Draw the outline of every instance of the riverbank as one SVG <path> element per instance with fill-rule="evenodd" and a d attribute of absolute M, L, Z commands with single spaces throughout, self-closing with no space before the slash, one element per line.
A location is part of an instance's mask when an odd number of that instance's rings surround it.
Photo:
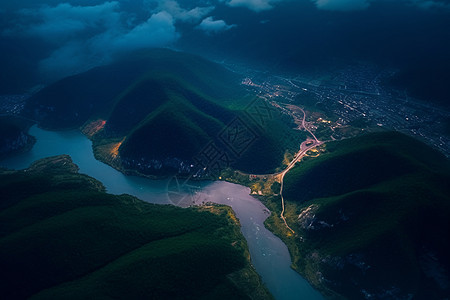
<path fill-rule="evenodd" d="M 171 175 L 152 175 L 143 173 L 135 169 L 131 169 L 125 168 L 118 151 L 120 146 L 123 142 L 125 138 L 119 139 L 102 140 L 101 142 L 91 139 L 93 143 L 92 149 L 93 149 L 94 156 L 97 160 L 106 164 L 125 175 L 133 176 L 137 176 L 145 178 L 152 180 L 165 180 L 175 176 L 175 174 Z M 188 179 L 194 181 L 209 181 L 221 179 L 210 176 L 198 177 L 189 176 L 191 174 L 182 174 L 180 175 L 176 175 L 179 178 L 184 179 Z M 85 134 L 86 138 L 90 138 L 89 136 Z"/>
<path fill-rule="evenodd" d="M 270 214 L 264 222 L 264 226 L 277 237 L 280 238 L 287 247 L 291 258 L 291 263 L 290 267 L 303 277 L 316 289 L 328 298 L 339 299 L 342 297 L 326 287 L 323 283 L 318 262 L 312 258 L 306 263 L 301 253 L 307 253 L 299 248 L 299 241 L 304 242 L 297 232 L 292 229 L 298 227 L 295 221 L 298 219 L 299 211 L 298 206 L 294 203 L 284 201 L 284 206 L 280 195 L 280 191 L 282 176 L 282 172 L 272 175 L 268 174 L 264 175 L 249 175 L 229 169 L 222 172 L 223 180 L 234 183 L 246 186 L 250 188 L 252 196 L 256 198 L 269 209 Z M 316 157 L 326 151 L 325 146 L 321 146 L 319 149 L 307 154 L 301 158 L 308 160 L 311 157 Z M 309 248 L 305 242 L 304 247 Z M 283 214 L 284 220 L 280 217 Z"/>
<path fill-rule="evenodd" d="M 310 248 L 306 241 L 305 241 L 296 233 L 293 234 L 286 226 L 283 220 L 279 217 L 281 213 L 281 200 L 279 196 L 259 196 L 257 197 L 271 212 L 271 214 L 264 223 L 267 229 L 271 231 L 274 235 L 280 238 L 286 245 L 290 254 L 292 262 L 291 267 L 294 270 L 303 277 L 316 289 L 321 292 L 321 294 L 330 299 L 342 299 L 342 297 L 326 287 L 323 283 L 318 262 L 312 258 L 308 260 L 307 264 L 301 253 L 307 253 L 299 248 L 299 240 L 304 248 Z M 291 220 L 297 220 L 298 216 L 298 206 L 289 202 L 285 202 L 285 208 L 284 215 L 289 226 L 296 229 L 297 225 Z"/>
<path fill-rule="evenodd" d="M 312 286 L 320 291 L 324 291 L 321 285 L 313 281 L 314 277 L 307 273 L 303 272 L 299 265 L 300 257 L 298 247 L 295 242 L 296 237 L 292 232 L 287 229 L 283 220 L 279 218 L 281 211 L 281 200 L 278 194 L 280 191 L 280 176 L 263 175 L 253 177 L 238 171 L 230 169 L 226 169 L 221 172 L 219 178 L 213 178 L 213 179 L 223 181 L 248 187 L 250 189 L 248 194 L 257 199 L 269 209 L 268 218 L 263 221 L 264 226 L 284 243 L 287 247 L 291 259 L 289 262 L 291 268 L 296 272 L 307 279 Z M 110 154 L 117 145 L 115 142 L 95 148 L 96 159 L 106 163 L 124 174 L 139 176 L 151 179 L 162 179 L 159 177 L 146 175 L 134 170 L 125 170 L 120 164 L 120 157 L 115 157 Z M 257 281 L 251 279 L 255 271 L 254 268 L 249 268 L 238 273 L 236 278 L 242 277 L 250 281 L 249 288 L 253 286 L 259 287 Z M 294 216 L 290 204 L 286 204 L 285 216 L 291 220 Z M 192 181 L 206 181 L 211 179 L 197 179 Z M 194 204 L 204 206 L 200 200 Z M 247 258 L 250 259 L 250 253 Z M 232 208 L 227 206 L 230 210 Z M 261 299 L 257 297 L 254 299 Z M 180 176 L 180 179 L 184 177 Z"/>
<path fill-rule="evenodd" d="M 291 257 L 291 265 L 292 269 L 305 278 L 318 290 L 325 291 L 313 275 L 303 271 L 299 264 L 300 260 L 300 252 L 295 241 L 296 235 L 287 229 L 283 220 L 279 217 L 281 212 L 281 200 L 278 194 L 280 190 L 279 176 L 273 176 L 269 175 L 256 177 L 252 177 L 236 170 L 226 169 L 221 172 L 220 177 L 215 180 L 224 181 L 244 186 L 250 188 L 250 195 L 256 198 L 268 208 L 271 213 L 263 223 L 267 229 L 282 240 L 286 245 Z M 120 163 L 120 157 L 112 155 L 117 147 L 119 142 L 113 142 L 94 147 L 95 158 L 107 164 L 123 174 L 128 175 L 138 176 L 151 179 L 165 179 L 168 177 L 160 177 L 143 174 L 135 170 L 127 170 L 122 167 Z M 291 204 L 286 202 L 285 215 L 290 221 L 295 217 L 295 213 Z M 237 275 L 245 278 L 255 272 L 253 267 Z M 197 181 L 206 181 L 212 179 L 197 179 Z M 252 285 L 257 285 L 255 280 Z M 199 201 L 196 205 L 202 205 Z M 248 257 L 250 260 L 250 253 Z M 180 179 L 184 177 L 180 176 Z"/>
<path fill-rule="evenodd" d="M 3 293 L 6 298 L 101 298 L 110 297 L 135 299 L 142 298 L 190 298 L 194 299 L 223 297 L 231 299 L 273 299 L 251 264 L 248 246 L 233 210 L 225 205 L 211 204 L 183 209 L 175 206 L 155 205 L 125 194 L 119 195 L 109 194 L 98 180 L 78 172 L 79 168 L 68 155 L 60 155 L 34 161 L 28 169 L 0 171 L 0 190 L 2 195 L 0 220 L 2 224 L 0 256 Z"/>
<path fill-rule="evenodd" d="M 260 276 L 252 265 L 250 253 L 247 242 L 241 232 L 241 226 L 240 222 L 232 208 L 230 206 L 213 203 L 205 203 L 205 205 L 194 207 L 199 211 L 207 211 L 217 215 L 227 220 L 228 223 L 233 229 L 232 233 L 229 238 L 233 240 L 232 246 L 236 248 L 243 249 L 243 254 L 246 259 L 245 267 L 228 275 L 227 278 L 237 286 L 241 290 L 252 299 L 271 300 L 275 300 L 267 288 L 263 283 Z"/>
<path fill-rule="evenodd" d="M 297 296 L 307 299 L 324 299 L 311 285 L 290 267 L 291 259 L 288 249 L 284 243 L 264 227 L 264 222 L 270 214 L 267 208 L 258 200 L 253 197 L 250 189 L 244 186 L 225 182 L 223 177 L 221 181 L 197 181 L 190 184 L 178 179 L 176 190 L 169 190 L 171 182 L 167 180 L 149 180 L 143 177 L 131 176 L 126 175 L 95 159 L 92 149 L 92 142 L 79 131 L 55 132 L 45 131 L 33 125 L 29 133 L 37 138 L 36 146 L 30 152 L 13 157 L 7 160 L 0 161 L 0 165 L 13 169 L 24 169 L 37 159 L 64 153 L 70 155 L 75 163 L 79 166 L 80 172 L 88 175 L 102 182 L 108 192 L 116 195 L 129 194 L 145 201 L 157 204 L 174 204 L 172 196 L 175 195 L 184 200 L 183 204 L 191 205 L 193 201 L 199 205 L 210 202 L 231 206 L 241 224 L 240 229 L 247 242 L 253 266 L 265 285 L 277 300 L 289 300 Z"/>

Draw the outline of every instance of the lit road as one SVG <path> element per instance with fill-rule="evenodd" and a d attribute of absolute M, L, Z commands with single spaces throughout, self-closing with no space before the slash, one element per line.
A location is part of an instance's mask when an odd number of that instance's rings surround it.
<path fill-rule="evenodd" d="M 324 143 L 316 139 L 314 140 L 307 140 L 302 143 L 300 147 L 300 151 L 296 154 L 294 158 L 290 163 L 285 170 L 280 173 L 281 174 L 280 181 L 281 186 L 280 189 L 280 193 L 282 204 L 282 211 L 280 215 L 281 218 L 284 222 L 287 228 L 293 233 L 295 233 L 293 229 L 289 227 L 284 216 L 285 207 L 283 194 L 284 178 L 285 174 L 291 169 L 294 167 L 297 162 L 301 160 L 308 151 Z M 308 146 L 307 145 L 307 144 L 312 142 L 312 144 Z"/>

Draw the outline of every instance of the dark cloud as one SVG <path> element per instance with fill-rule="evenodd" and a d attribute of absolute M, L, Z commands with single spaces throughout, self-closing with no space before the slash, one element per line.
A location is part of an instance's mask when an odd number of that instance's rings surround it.
<path fill-rule="evenodd" d="M 178 20 L 185 22 L 196 23 L 203 19 L 206 16 L 213 10 L 214 10 L 214 6 L 198 6 L 188 9 L 182 8 L 178 2 L 173 0 L 160 0 L 156 9 L 158 11 L 165 11 L 172 15 L 172 17 Z"/>
<path fill-rule="evenodd" d="M 178 38 L 178 34 L 175 29 L 172 16 L 164 11 L 153 15 L 147 21 L 127 30 L 119 27 L 113 28 L 93 36 L 89 39 L 85 40 L 72 40 L 54 51 L 51 56 L 41 61 L 40 65 L 44 74 L 51 74 L 57 77 L 61 77 L 67 74 L 74 73 L 79 73 L 97 65 L 107 63 L 115 56 L 121 53 L 146 48 L 167 46 L 171 44 Z"/>
<path fill-rule="evenodd" d="M 223 20 L 214 20 L 213 17 L 207 17 L 195 28 L 197 28 L 204 31 L 208 34 L 211 34 L 225 31 L 230 29 L 236 26 L 237 25 L 229 25 Z"/>
<path fill-rule="evenodd" d="M 60 4 L 54 7 L 45 6 L 35 10 L 29 9 L 21 10 L 22 20 L 26 23 L 17 28 L 13 29 L 13 33 L 26 34 L 51 39 L 55 38 L 59 39 L 76 35 L 86 30 L 114 28 L 120 24 L 119 2 L 106 2 L 102 4 L 91 6 L 73 6 L 67 3 Z"/>
<path fill-rule="evenodd" d="M 271 59 L 277 65 L 316 65 L 328 58 L 346 59 L 353 57 L 398 63 L 404 61 L 403 65 L 421 59 L 431 52 L 434 58 L 436 51 L 448 53 L 448 21 L 444 20 L 450 4 L 450 0 L 193 0 L 25 0 L 21 1 L 5 0 L 0 3 L 0 52 L 2 57 L 0 75 L 4 78 L 10 77 L 12 67 L 7 70 L 4 61 L 13 57 L 15 62 L 20 55 L 25 67 L 21 72 L 29 74 L 40 69 L 39 79 L 44 76 L 53 79 L 80 72 L 97 65 L 107 63 L 124 52 L 149 47 L 174 47 L 218 59 L 227 57 L 269 64 Z M 350 15 L 341 11 L 354 11 Z M 230 34 L 219 34 L 231 30 Z M 18 74 L 20 66 L 14 68 Z"/>
<path fill-rule="evenodd" d="M 170 13 L 163 11 L 153 13 L 147 19 L 137 20 L 135 15 L 120 10 L 120 3 L 115 1 L 89 6 L 76 6 L 66 3 L 55 6 L 42 6 L 37 9 L 20 10 L 18 20 L 13 27 L 3 31 L 3 35 L 15 35 L 41 38 L 47 42 L 54 45 L 54 49 L 48 57 L 42 60 L 39 64 L 42 73 L 50 80 L 83 71 L 100 64 L 107 63 L 116 55 L 125 51 L 130 51 L 152 47 L 162 47 L 172 45 L 179 37 L 175 25 L 175 19 Z"/>

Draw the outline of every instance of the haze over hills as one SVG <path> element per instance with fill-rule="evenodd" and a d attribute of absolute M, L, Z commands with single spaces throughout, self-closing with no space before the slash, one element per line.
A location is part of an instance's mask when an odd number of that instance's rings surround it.
<path fill-rule="evenodd" d="M 209 97 L 214 97 L 215 101 L 234 102 L 245 96 L 245 90 L 237 85 L 239 77 L 219 66 L 197 56 L 165 49 L 151 49 L 147 51 L 135 52 L 111 65 L 95 68 L 87 72 L 66 78 L 42 90 L 32 97 L 25 108 L 25 114 L 32 116 L 45 128 L 58 129 L 77 127 L 83 125 L 90 117 L 107 117 L 113 113 L 110 108 L 120 104 L 124 97 L 133 97 L 132 90 L 140 88 L 145 80 L 153 84 L 157 79 L 182 80 L 188 89 L 197 88 Z M 148 102 L 160 95 L 161 88 L 153 90 L 151 86 L 145 91 L 134 91 L 140 97 L 148 97 Z M 134 108 L 138 101 L 134 98 L 128 109 L 137 109 L 141 107 Z M 235 90 L 228 87 L 234 84 Z"/>
<path fill-rule="evenodd" d="M 449 2 L 445 0 L 372 0 L 336 0 L 322 1 L 302 0 L 252 1 L 248 0 L 234 1 L 141 0 L 131 1 L 37 0 L 16 2 L 5 0 L 0 5 L 0 62 L 3 67 L 0 71 L 0 92 L 5 93 L 21 93 L 38 84 L 48 84 L 66 76 L 82 72 L 96 66 L 108 63 L 114 58 L 130 51 L 151 47 L 170 47 L 203 55 L 220 61 L 243 62 L 248 66 L 281 71 L 291 71 L 295 74 L 317 70 L 326 74 L 330 69 L 356 61 L 362 61 L 399 70 L 397 83 L 399 87 L 424 100 L 437 102 L 448 107 L 445 86 L 449 85 L 448 69 L 449 65 L 448 54 L 450 50 L 449 21 Z"/>
<path fill-rule="evenodd" d="M 387 132 L 367 135 L 326 145 L 327 152 L 314 159 L 306 160 L 286 175 L 285 188 L 285 199 L 290 203 L 294 204 L 290 224 L 301 238 L 295 238 L 296 247 L 300 253 L 293 264 L 314 283 L 325 291 L 338 294 L 351 299 L 370 297 L 381 299 L 386 297 L 401 298 L 411 296 L 416 299 L 439 299 L 447 297 L 450 291 L 449 278 L 450 262 L 448 256 L 450 249 L 450 225 L 448 217 L 450 213 L 450 163 L 442 154 L 411 138 L 400 134 Z"/>
<path fill-rule="evenodd" d="M 38 121 L 45 128 L 60 129 L 84 126 L 93 140 L 98 157 L 111 163 L 118 168 L 133 169 L 145 174 L 160 175 L 176 172 L 188 174 L 197 172 L 213 162 L 203 162 L 202 152 L 209 143 L 222 143 L 222 149 L 229 148 L 227 152 L 216 154 L 221 156 L 220 168 L 233 167 L 247 172 L 266 173 L 274 170 L 281 165 L 286 150 L 295 150 L 304 133 L 292 130 L 294 124 L 268 103 L 258 98 L 241 85 L 241 77 L 219 65 L 189 54 L 163 49 L 157 49 L 140 52 L 121 61 L 61 80 L 37 93 L 25 105 L 24 114 Z"/>

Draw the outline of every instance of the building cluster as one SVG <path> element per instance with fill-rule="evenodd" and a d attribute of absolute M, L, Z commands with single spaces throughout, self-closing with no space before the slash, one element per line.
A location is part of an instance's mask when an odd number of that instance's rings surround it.
<path fill-rule="evenodd" d="M 312 130 L 328 125 L 332 130 L 342 126 L 371 127 L 380 127 L 401 132 L 413 136 L 438 149 L 446 155 L 450 157 L 450 137 L 446 131 L 446 125 L 450 117 L 450 111 L 437 107 L 433 104 L 409 97 L 406 92 L 384 85 L 382 82 L 394 74 L 393 70 L 379 68 L 372 65 L 356 64 L 327 75 L 327 79 L 319 80 L 305 76 L 289 77 L 267 75 L 265 78 L 261 79 L 261 75 L 254 75 L 262 82 L 257 82 L 249 77 L 245 80 L 246 85 L 256 89 L 259 95 L 270 101 L 295 104 L 324 111 L 327 115 L 334 116 L 337 120 L 328 124 L 319 121 L 311 125 Z"/>

